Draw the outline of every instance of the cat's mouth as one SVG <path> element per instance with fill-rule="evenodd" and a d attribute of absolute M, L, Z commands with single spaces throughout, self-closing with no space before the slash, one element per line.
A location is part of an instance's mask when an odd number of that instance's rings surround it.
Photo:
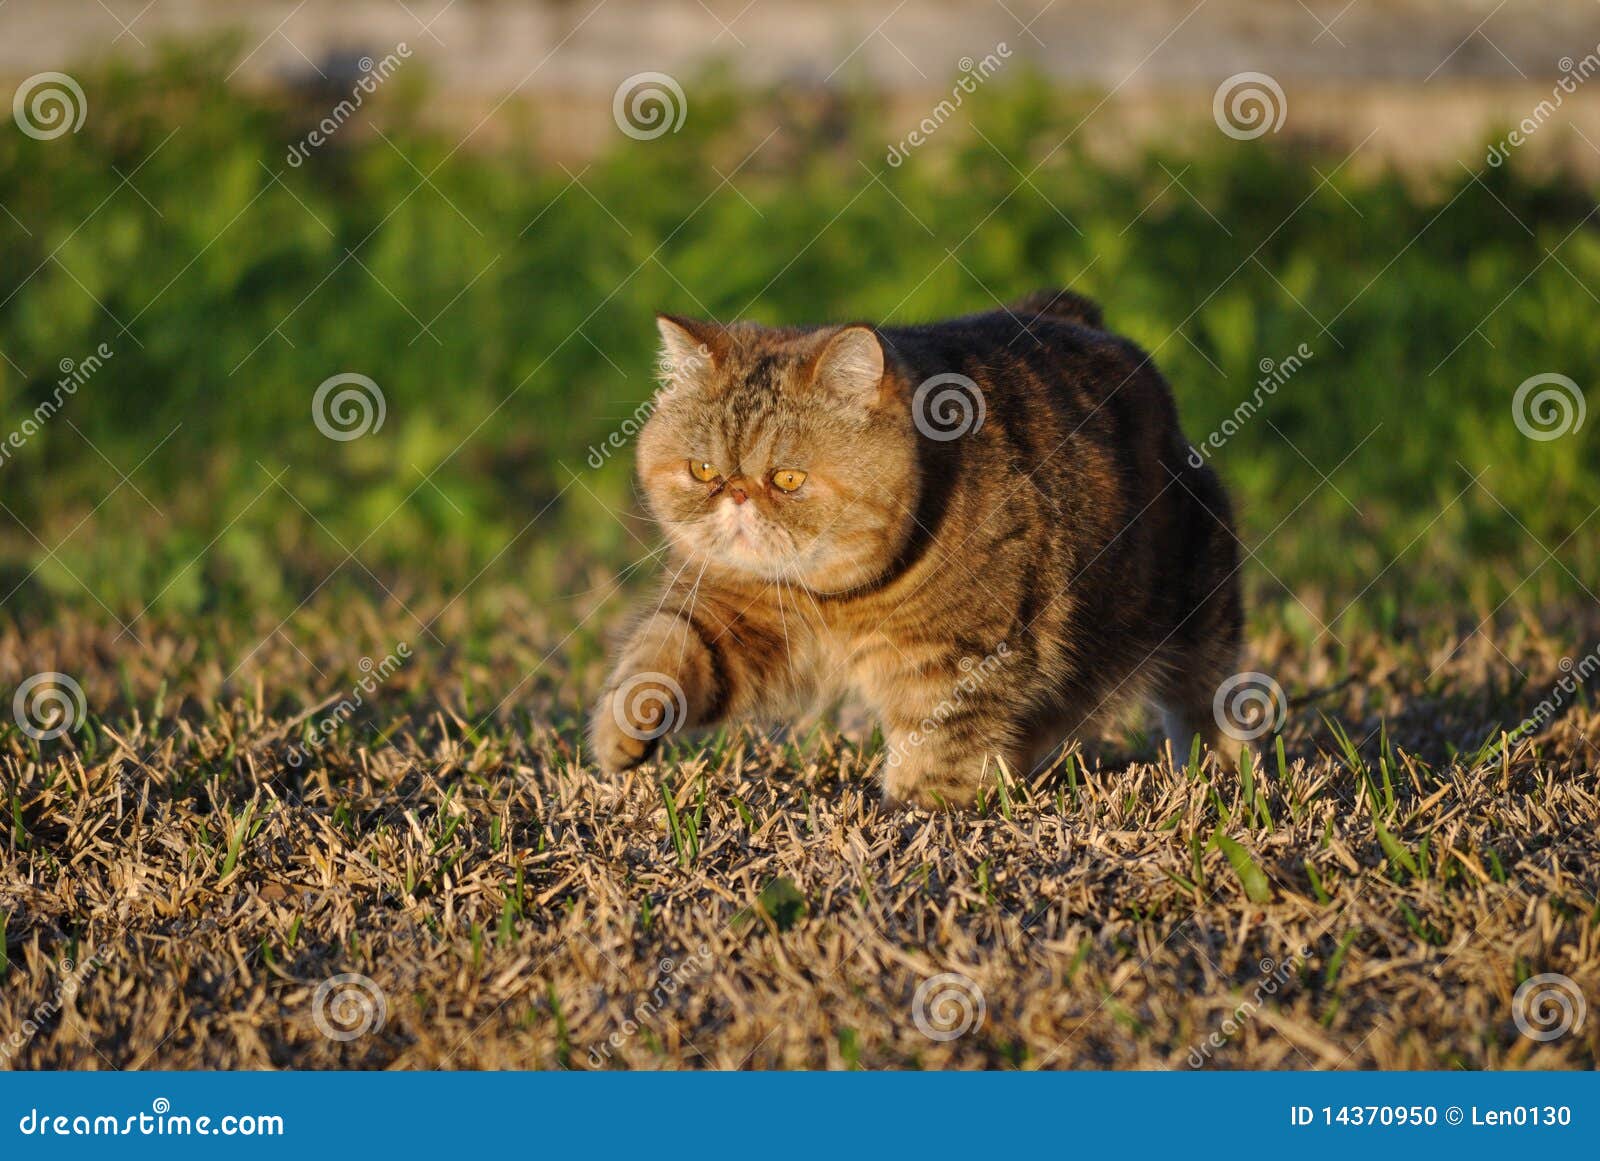
<path fill-rule="evenodd" d="M 785 529 L 752 510 L 751 504 L 727 504 L 715 510 L 696 532 L 715 560 L 732 570 L 754 576 L 771 577 L 785 573 L 792 565 L 798 552 L 793 536 Z"/>

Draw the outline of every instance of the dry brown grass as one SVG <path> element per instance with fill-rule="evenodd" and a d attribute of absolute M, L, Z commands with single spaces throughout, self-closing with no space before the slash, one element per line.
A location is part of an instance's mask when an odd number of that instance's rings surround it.
<path fill-rule="evenodd" d="M 1512 727 L 1596 639 L 1596 623 L 1560 613 L 1467 638 L 1444 631 L 1316 643 L 1281 632 L 1257 642 L 1257 661 L 1296 695 L 1330 688 L 1290 717 L 1286 777 L 1269 758 L 1249 802 L 1241 780 L 1175 769 L 1137 741 L 1114 746 L 1077 778 L 1016 790 L 983 815 L 885 814 L 870 787 L 878 755 L 828 733 L 797 746 L 748 735 L 677 750 L 668 768 L 678 841 L 655 767 L 608 786 L 574 764 L 578 708 L 598 676 L 591 644 L 569 669 L 573 647 L 533 609 L 501 593 L 450 609 L 422 638 L 408 613 L 369 604 L 315 603 L 229 675 L 258 637 L 227 626 L 140 628 L 143 645 L 77 620 L 0 634 L 0 689 L 44 668 L 69 672 L 84 686 L 93 719 L 86 730 L 40 745 L 9 726 L 0 735 L 0 791 L 7 822 L 0 863 L 8 967 L 0 1000 L 0 1058 L 21 1068 L 553 1067 L 1188 1067 L 1198 1049 L 1206 1067 L 1595 1067 L 1600 1036 L 1600 793 L 1595 772 L 1600 718 L 1582 696 L 1500 759 L 1472 761 L 1492 726 Z M 417 653 L 355 720 L 297 771 L 282 760 L 305 708 L 349 691 L 361 656 L 383 657 L 404 637 Z M 1586 1025 L 1546 1044 L 1519 1034 L 1511 1013 L 1518 982 L 1539 971 L 1567 974 L 1591 997 Z M 385 995 L 384 1025 L 346 1042 L 323 1036 L 312 1017 L 317 986 L 340 972 L 367 975 Z M 928 1038 L 912 1017 L 918 985 L 945 971 L 967 976 L 984 996 L 982 1023 L 948 1042 Z M 1340 757 L 1322 714 L 1339 719 L 1362 745 L 1362 772 Z M 1212 838 L 1220 829 L 1266 878 L 1254 886 Z M 1386 720 L 1393 751 L 1390 807 L 1377 727 Z M 64 959 L 80 966 L 64 995 Z"/>

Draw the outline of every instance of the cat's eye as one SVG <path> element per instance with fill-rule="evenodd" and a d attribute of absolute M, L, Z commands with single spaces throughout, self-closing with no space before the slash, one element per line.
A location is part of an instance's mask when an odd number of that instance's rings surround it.
<path fill-rule="evenodd" d="M 807 477 L 807 473 L 796 469 L 781 469 L 773 473 L 772 482 L 780 490 L 786 492 L 793 492 L 803 484 Z"/>
<path fill-rule="evenodd" d="M 719 475 L 717 468 L 709 462 L 689 460 L 689 470 L 694 478 L 703 482 L 711 482 L 717 479 Z"/>

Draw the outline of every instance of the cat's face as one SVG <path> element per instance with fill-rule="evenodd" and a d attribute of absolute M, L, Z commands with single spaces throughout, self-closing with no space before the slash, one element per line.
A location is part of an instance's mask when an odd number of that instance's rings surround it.
<path fill-rule="evenodd" d="M 646 499 L 680 561 L 726 576 L 794 582 L 820 593 L 840 592 L 873 580 L 890 566 L 910 534 L 919 488 L 914 427 L 878 338 L 867 328 L 805 332 L 776 331 L 745 325 L 726 327 L 661 318 L 665 387 L 639 439 L 638 468 Z"/>

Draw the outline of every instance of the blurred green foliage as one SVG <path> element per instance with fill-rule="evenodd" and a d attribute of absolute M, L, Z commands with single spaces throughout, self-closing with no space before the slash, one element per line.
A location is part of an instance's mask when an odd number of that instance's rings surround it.
<path fill-rule="evenodd" d="M 1280 363 L 1304 343 L 1314 354 L 1213 457 L 1238 497 L 1256 594 L 1289 607 L 1282 586 L 1392 618 L 1409 605 L 1456 600 L 1485 610 L 1539 569 L 1523 596 L 1595 587 L 1597 421 L 1549 443 L 1528 440 L 1512 421 L 1512 393 L 1529 375 L 1561 371 L 1589 389 L 1600 352 L 1600 254 L 1591 193 L 1572 179 L 1506 168 L 1405 178 L 1277 139 L 1239 144 L 1217 133 L 1107 161 L 1077 126 L 1086 105 L 1029 79 L 996 81 L 969 103 L 979 134 L 955 125 L 897 169 L 882 160 L 902 130 L 866 95 L 816 105 L 739 96 L 712 78 L 691 86 L 683 131 L 644 143 L 622 136 L 591 165 L 561 165 L 488 135 L 426 129 L 427 88 L 397 77 L 379 104 L 294 169 L 285 154 L 326 111 L 325 98 L 248 94 L 226 85 L 212 55 L 191 52 L 146 71 L 83 77 L 91 108 L 82 132 L 46 142 L 0 133 L 0 439 L 53 393 L 62 359 L 79 363 L 103 342 L 115 353 L 0 469 L 0 596 L 15 615 L 100 604 L 117 612 L 288 609 L 323 583 L 451 591 L 483 574 L 541 589 L 589 562 L 615 566 L 644 554 L 627 449 L 593 469 L 585 458 L 651 392 L 655 309 L 777 322 L 923 319 L 987 308 L 1035 288 L 1070 284 L 1102 301 L 1110 323 L 1152 350 L 1175 387 L 1191 439 L 1201 440 L 1253 393 L 1263 359 Z M 324 438 L 310 418 L 316 386 L 344 371 L 371 376 L 387 400 L 383 427 L 349 443 Z"/>

